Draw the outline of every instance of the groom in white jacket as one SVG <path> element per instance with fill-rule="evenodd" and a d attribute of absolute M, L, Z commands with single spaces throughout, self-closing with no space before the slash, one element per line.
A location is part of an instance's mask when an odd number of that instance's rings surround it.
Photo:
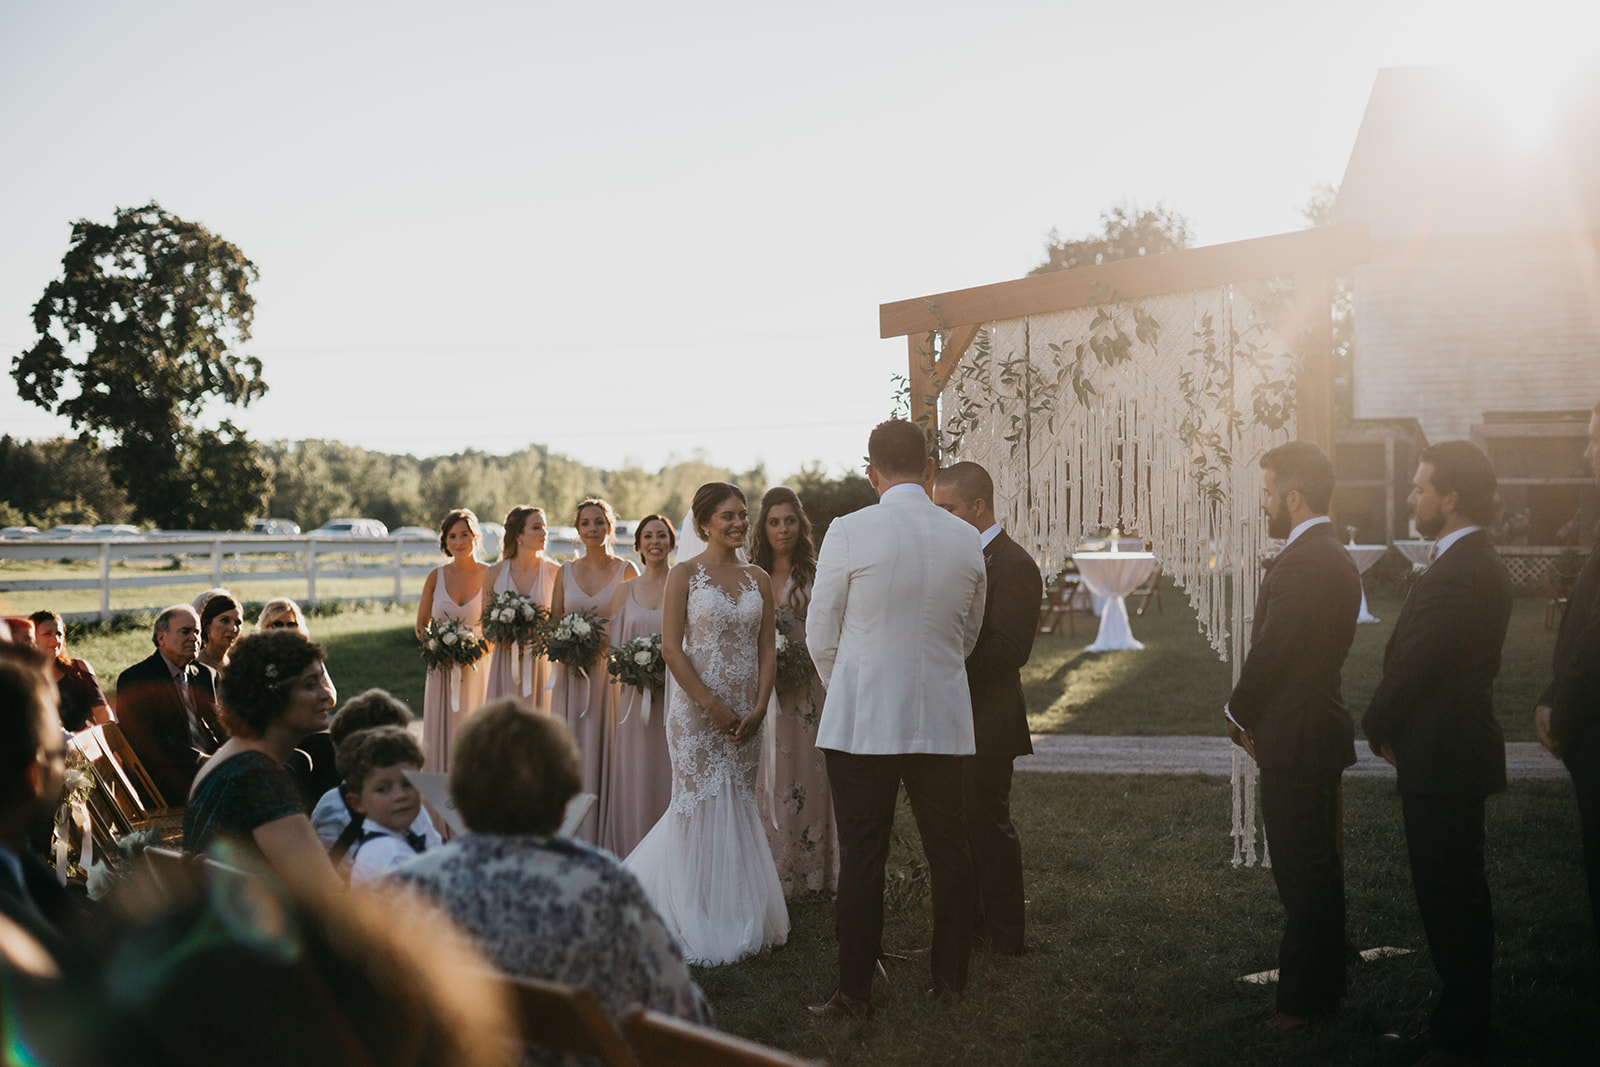
<path fill-rule="evenodd" d="M 965 664 L 981 629 L 985 599 L 985 572 L 979 538 L 972 526 L 934 505 L 926 492 L 935 472 L 922 429 L 899 418 L 879 424 L 869 438 L 867 475 L 881 502 L 833 521 L 822 544 L 808 617 L 807 645 L 827 690 L 816 745 L 825 752 L 841 849 L 836 915 L 840 987 L 827 1002 L 809 1006 L 819 1016 L 870 1018 L 872 980 L 882 946 L 884 874 L 899 787 L 904 782 L 927 857 L 933 898 L 932 990 L 934 996 L 964 992 L 970 952 L 973 873 L 964 830 L 961 757 L 975 753 L 974 728 Z"/>

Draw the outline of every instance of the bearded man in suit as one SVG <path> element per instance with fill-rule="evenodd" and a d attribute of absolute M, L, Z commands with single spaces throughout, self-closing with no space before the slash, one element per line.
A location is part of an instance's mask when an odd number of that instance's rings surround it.
<path fill-rule="evenodd" d="M 1583 853 L 1595 936 L 1600 940 L 1600 546 L 1596 548 L 1585 563 L 1570 594 L 1555 644 L 1553 677 L 1534 712 L 1540 742 L 1566 764 L 1574 784 L 1579 807 Z M 1584 458 L 1600 485 L 1600 402 L 1593 406 Z"/>
<path fill-rule="evenodd" d="M 152 635 L 154 654 L 123 671 L 116 684 L 115 705 L 119 727 L 169 807 L 184 807 L 201 758 L 215 752 L 228 735 L 215 714 L 215 671 L 195 661 L 199 646 L 200 620 L 190 605 L 182 604 L 167 608 L 158 615 Z"/>
<path fill-rule="evenodd" d="M 820 549 L 808 620 L 807 645 L 827 691 L 815 746 L 825 752 L 841 851 L 835 927 L 839 943 L 839 987 L 833 997 L 809 1010 L 828 1017 L 871 1017 L 871 984 L 882 946 L 884 873 L 899 788 L 906 788 L 927 858 L 933 899 L 932 990 L 933 996 L 964 993 L 971 946 L 972 866 L 967 847 L 962 804 L 962 758 L 975 752 L 972 707 L 964 662 L 977 641 L 983 615 L 986 576 L 978 538 L 970 526 L 932 504 L 926 491 L 935 471 L 923 431 L 910 421 L 894 419 L 878 425 L 869 437 L 867 475 L 881 502 L 834 520 Z"/>
<path fill-rule="evenodd" d="M 1421 453 L 1410 499 L 1418 534 L 1435 540 L 1433 561 L 1411 590 L 1385 650 L 1382 678 L 1361 724 L 1373 751 L 1396 767 L 1414 889 L 1430 951 L 1444 988 L 1429 1025 L 1439 1059 L 1477 1056 L 1489 1048 L 1493 920 L 1484 862 L 1486 797 L 1506 788 L 1505 745 L 1493 709 L 1493 686 L 1512 609 L 1512 583 L 1486 531 L 1499 512 L 1496 475 L 1488 456 L 1467 441 L 1435 444 Z"/>
<path fill-rule="evenodd" d="M 1340 834 L 1340 785 L 1343 769 L 1355 763 L 1353 720 L 1341 694 L 1341 670 L 1354 636 L 1362 589 L 1356 566 L 1336 536 L 1328 515 L 1335 480 L 1331 461 L 1315 443 L 1297 440 L 1268 451 L 1261 460 L 1269 537 L 1288 539 L 1260 586 L 1252 627 L 1251 647 L 1225 711 L 1230 735 L 1259 764 L 1261 807 L 1274 878 L 1287 917 L 1280 949 L 1277 1009 L 1268 1026 L 1282 1032 L 1300 1032 L 1336 1011 L 1346 991 L 1345 905 Z"/>
<path fill-rule="evenodd" d="M 974 941 L 1004 955 L 1024 955 L 1024 887 L 1020 839 L 1009 815 L 1014 758 L 1033 753 L 1020 672 L 1031 656 L 1043 592 L 1042 576 L 1033 558 L 1002 530 L 995 516 L 993 480 L 980 464 L 962 461 L 942 470 L 934 481 L 933 502 L 979 530 L 986 571 L 986 601 L 978 641 L 965 662 L 973 708 L 976 754 L 962 759 L 967 838 L 976 877 Z"/>

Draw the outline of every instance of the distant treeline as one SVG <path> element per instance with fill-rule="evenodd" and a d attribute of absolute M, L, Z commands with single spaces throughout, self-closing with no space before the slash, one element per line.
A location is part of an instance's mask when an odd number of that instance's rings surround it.
<path fill-rule="evenodd" d="M 492 455 L 476 451 L 426 458 L 377 452 L 333 441 L 270 442 L 260 446 L 262 461 L 272 473 L 271 491 L 261 517 L 291 519 L 308 531 L 335 517 L 374 517 L 392 528 L 410 525 L 433 527 L 450 508 L 468 506 L 484 520 L 500 521 L 512 506 L 525 503 L 545 507 L 551 524 L 571 524 L 576 503 L 589 496 L 604 497 L 624 519 L 659 512 L 677 519 L 686 513 L 696 487 L 716 479 L 736 483 L 750 498 L 752 515 L 770 480 L 763 465 L 737 473 L 696 458 L 673 462 L 653 472 L 635 467 L 611 470 L 588 466 L 538 444 L 508 455 Z M 126 494 L 113 481 L 99 452 L 76 440 L 21 441 L 0 436 L 0 526 L 138 522 Z M 865 479 L 856 473 L 833 479 L 814 466 L 788 478 L 818 525 L 876 499 Z"/>

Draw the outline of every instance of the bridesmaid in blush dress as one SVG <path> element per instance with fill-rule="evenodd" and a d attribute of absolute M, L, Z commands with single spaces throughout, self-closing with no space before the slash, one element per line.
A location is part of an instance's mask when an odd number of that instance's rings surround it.
<path fill-rule="evenodd" d="M 839 846 L 825 757 L 815 744 L 826 690 L 814 668 L 800 685 L 775 690 L 776 711 L 767 724 L 772 736 L 764 754 L 757 788 L 761 812 L 786 899 L 813 894 L 831 894 L 836 890 L 839 871 Z M 816 570 L 816 554 L 809 521 L 798 497 L 790 488 L 778 486 L 765 493 L 754 530 L 752 562 L 769 573 L 779 609 L 793 614 L 790 639 L 805 647 L 805 620 Z"/>
<path fill-rule="evenodd" d="M 504 524 L 506 532 L 502 544 L 501 560 L 486 569 L 482 582 L 485 606 L 492 594 L 513 591 L 548 609 L 552 601 L 559 565 L 544 556 L 547 522 L 543 509 L 519 504 L 508 512 Z M 514 697 L 526 700 L 542 711 L 550 711 L 550 693 L 547 687 L 551 665 L 543 656 L 524 657 L 519 665 L 512 662 L 521 652 L 515 647 L 497 647 L 492 651 L 487 673 L 486 702 L 504 697 Z"/>
<path fill-rule="evenodd" d="M 613 680 L 609 709 L 610 753 L 605 763 L 601 806 L 605 813 L 600 845 L 620 858 L 626 857 L 666 810 L 671 798 L 671 766 L 665 730 L 666 709 L 663 691 L 651 692 L 648 707 L 642 691 Z M 677 537 L 668 519 L 655 513 L 641 520 L 635 530 L 634 547 L 645 568 L 642 576 L 620 585 L 612 599 L 608 632 L 611 647 L 617 648 L 636 638 L 662 634 L 662 606 L 669 565 L 669 556 Z"/>
<path fill-rule="evenodd" d="M 483 574 L 487 567 L 476 557 L 482 538 L 476 515 L 469 509 L 455 509 L 448 513 L 440 524 L 439 548 L 451 561 L 433 570 L 425 579 L 415 627 L 419 640 L 429 619 L 450 618 L 467 624 L 481 636 L 480 620 Z M 430 670 L 427 675 L 424 700 L 423 744 L 426 756 L 425 770 L 442 773 L 449 771 L 450 742 L 460 720 L 483 703 L 487 676 L 481 660 L 476 668 L 460 668 L 460 692 L 458 708 L 452 708 L 449 672 Z"/>
<path fill-rule="evenodd" d="M 610 504 L 600 499 L 586 499 L 576 507 L 575 523 L 584 551 L 576 560 L 562 564 L 551 602 L 552 621 L 566 614 L 587 610 L 604 619 L 619 586 L 637 575 L 633 565 L 610 552 L 616 518 Z M 551 713 L 566 720 L 578 746 L 582 765 L 582 791 L 601 797 L 607 743 L 605 706 L 608 689 L 604 655 L 606 650 L 604 641 L 598 655 L 586 669 L 587 678 L 566 664 L 553 664 L 552 677 Z M 605 813 L 598 801 L 571 836 L 597 846 Z"/>

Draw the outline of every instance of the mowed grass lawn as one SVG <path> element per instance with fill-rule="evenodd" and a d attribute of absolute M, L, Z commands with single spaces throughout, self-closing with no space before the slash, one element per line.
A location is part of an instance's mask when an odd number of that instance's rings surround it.
<path fill-rule="evenodd" d="M 886 948 L 908 960 L 890 960 L 874 1022 L 841 1024 L 810 1019 L 802 1005 L 832 991 L 836 950 L 830 902 L 797 902 L 788 946 L 733 966 L 697 971 L 724 1028 L 797 1053 L 843 1065 L 1130 1063 L 1409 1063 L 1426 1051 L 1419 1039 L 1436 986 L 1412 896 L 1393 784 L 1363 779 L 1346 782 L 1346 840 L 1350 937 L 1358 949 L 1395 945 L 1413 954 L 1355 966 L 1344 1017 L 1318 1033 L 1294 1040 L 1271 1036 L 1260 1024 L 1272 1011 L 1273 987 L 1241 983 L 1240 976 L 1274 967 L 1283 918 L 1269 871 L 1231 867 L 1228 782 L 1202 776 L 1106 776 L 1018 773 L 1014 794 L 1016 820 L 1024 843 L 1032 954 L 1019 960 L 976 955 L 965 1004 L 925 1004 L 929 929 L 917 836 L 903 809 L 891 869 Z M 1567 782 L 1516 782 L 1489 805 L 1489 876 L 1497 918 L 1496 1009 L 1510 1063 L 1600 1063 L 1591 1039 L 1597 984 L 1571 789 Z M 1077 637 L 1041 635 L 1026 677 L 1035 730 L 1097 734 L 1216 734 L 1230 674 L 1199 635 L 1182 593 L 1167 587 L 1163 611 L 1132 620 L 1145 652 L 1087 655 L 1095 622 L 1080 617 Z M 424 677 L 411 634 L 413 611 L 378 607 L 311 618 L 343 697 L 380 684 L 418 708 Z M 1544 682 L 1553 636 L 1542 628 L 1542 601 L 1518 600 L 1496 701 L 1508 740 L 1531 740 L 1529 710 Z M 1359 715 L 1378 678 L 1383 646 L 1401 604 L 1377 598 L 1370 606 L 1384 623 L 1360 628 L 1345 677 L 1346 697 Z M 148 635 L 141 632 L 85 635 L 72 646 L 108 677 L 150 652 Z"/>

